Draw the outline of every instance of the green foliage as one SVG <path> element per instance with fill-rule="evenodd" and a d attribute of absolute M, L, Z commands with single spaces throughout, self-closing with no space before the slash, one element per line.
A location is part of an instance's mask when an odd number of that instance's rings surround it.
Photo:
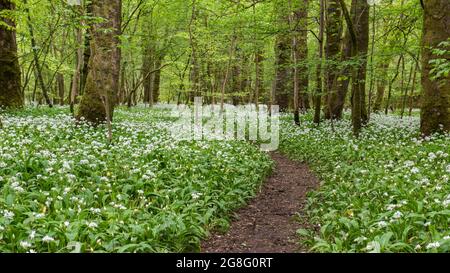
<path fill-rule="evenodd" d="M 325 123 L 319 128 L 312 124 L 309 114 L 300 127 L 292 126 L 290 120 L 284 121 L 281 142 L 281 149 L 293 158 L 307 162 L 319 176 L 323 182 L 319 190 L 310 193 L 307 208 L 308 218 L 317 230 L 300 230 L 299 234 L 310 246 L 312 251 L 327 252 L 450 252 L 450 233 L 448 229 L 450 222 L 450 159 L 450 135 L 436 135 L 423 139 L 419 138 L 419 119 L 414 117 L 401 120 L 399 117 L 379 115 L 373 116 L 371 122 L 358 139 L 352 138 L 349 120 L 334 123 L 334 132 L 330 123 Z"/>
<path fill-rule="evenodd" d="M 450 56 L 450 37 L 448 40 L 440 43 L 437 48 L 433 48 L 432 50 L 433 54 L 437 56 L 439 58 L 435 58 L 431 60 L 430 59 L 430 63 L 433 67 L 430 71 L 431 76 L 432 74 L 432 79 L 435 80 L 439 81 L 441 80 L 445 81 L 448 77 L 450 73 L 450 59 L 447 57 Z"/>

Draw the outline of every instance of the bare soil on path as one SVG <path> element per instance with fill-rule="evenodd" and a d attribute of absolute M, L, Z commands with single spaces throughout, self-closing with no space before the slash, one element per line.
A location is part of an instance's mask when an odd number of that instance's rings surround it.
<path fill-rule="evenodd" d="M 245 207 L 236 212 L 231 227 L 226 234 L 215 233 L 207 240 L 202 243 L 202 252 L 207 253 L 287 253 L 306 252 L 305 248 L 299 245 L 299 237 L 295 232 L 300 228 L 308 227 L 308 223 L 300 222 L 297 215 L 303 216 L 302 210 L 306 202 L 306 193 L 318 187 L 319 181 L 306 165 L 289 159 L 279 153 L 272 153 L 272 157 L 276 164 L 274 172 L 264 184 L 260 193 Z"/>

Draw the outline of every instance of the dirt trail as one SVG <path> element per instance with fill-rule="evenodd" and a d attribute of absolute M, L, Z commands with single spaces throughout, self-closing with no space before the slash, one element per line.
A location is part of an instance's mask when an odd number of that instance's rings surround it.
<path fill-rule="evenodd" d="M 318 179 L 312 174 L 307 165 L 292 161 L 283 155 L 273 152 L 272 157 L 276 164 L 276 168 L 273 174 L 264 185 L 261 192 L 256 198 L 252 200 L 248 206 L 236 212 L 236 216 L 228 233 L 224 234 L 213 234 L 209 240 L 202 243 L 202 251 L 206 253 L 292 253 L 305 251 L 298 243 L 298 237 L 295 232 L 307 223 L 299 223 L 294 217 L 300 213 L 306 201 L 306 193 L 311 190 L 316 188 L 319 183 Z"/>

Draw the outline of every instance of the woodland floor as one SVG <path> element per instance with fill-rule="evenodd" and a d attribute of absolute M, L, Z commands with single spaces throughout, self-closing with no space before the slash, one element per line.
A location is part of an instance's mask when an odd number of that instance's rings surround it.
<path fill-rule="evenodd" d="M 319 186 L 319 181 L 310 170 L 306 164 L 302 164 L 291 160 L 279 153 L 273 153 L 272 157 L 276 164 L 276 170 L 264 185 L 259 195 L 250 202 L 248 206 L 237 211 L 229 231 L 225 234 L 214 234 L 202 244 L 202 252 L 211 253 L 285 253 L 306 252 L 305 248 L 299 244 L 299 240 L 296 231 L 300 228 L 309 225 L 295 218 L 301 212 L 306 200 L 306 193 Z"/>

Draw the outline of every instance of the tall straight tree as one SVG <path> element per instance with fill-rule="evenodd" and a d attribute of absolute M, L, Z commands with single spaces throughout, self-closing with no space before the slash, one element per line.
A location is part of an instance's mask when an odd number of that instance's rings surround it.
<path fill-rule="evenodd" d="M 366 123 L 368 119 L 366 104 L 366 91 L 365 89 L 367 73 L 367 60 L 369 40 L 369 6 L 366 0 L 352 0 L 351 7 L 351 23 L 353 26 L 357 41 L 358 48 L 353 53 L 353 43 L 349 28 L 347 28 L 342 48 L 341 61 L 345 63 L 353 60 L 356 65 L 357 73 L 356 78 L 351 76 L 352 65 L 346 63 L 341 70 L 336 74 L 331 83 L 332 88 L 331 96 L 329 99 L 329 111 L 325 111 L 328 118 L 341 119 L 349 84 L 351 78 L 353 82 L 352 88 L 357 88 L 358 92 L 357 96 L 361 96 L 356 106 L 358 108 L 361 103 L 361 117 L 362 123 Z M 352 100 L 354 94 L 352 92 Z"/>
<path fill-rule="evenodd" d="M 289 15 L 290 13 L 288 3 L 284 0 L 277 0 L 275 3 L 275 10 L 277 18 L 278 30 L 275 47 L 275 68 L 274 91 L 275 103 L 279 105 L 280 111 L 287 111 L 289 106 L 289 99 L 291 96 L 290 87 L 289 89 L 290 70 L 291 44 L 292 44 L 289 33 Z"/>
<path fill-rule="evenodd" d="M 21 90 L 21 86 L 20 69 L 17 54 L 17 47 L 16 40 L 15 25 L 12 20 L 0 17 L 0 107 L 12 107 L 16 108 L 22 106 L 24 102 Z M 0 14 L 3 14 L 4 11 L 8 12 L 14 10 L 15 6 L 11 1 L 5 0 L 0 0 Z"/>
<path fill-rule="evenodd" d="M 43 70 L 43 66 L 40 62 L 39 57 L 39 47 L 37 43 L 34 28 L 32 21 L 31 14 L 27 1 L 23 0 L 23 4 L 26 6 L 25 10 L 27 17 L 27 24 L 30 37 L 32 51 L 33 53 L 33 60 L 35 68 L 35 73 L 43 95 L 48 106 L 53 108 L 53 103 L 50 98 L 48 93 L 48 87 L 44 81 Z"/>
<path fill-rule="evenodd" d="M 309 80 L 309 74 L 307 62 L 308 58 L 308 14 L 309 0 L 304 0 L 300 1 L 295 1 L 294 10 L 294 46 L 294 52 L 296 71 L 296 76 L 297 80 L 296 87 L 299 92 L 298 101 L 298 105 L 300 109 L 304 111 L 310 108 L 308 92 Z M 295 109 L 296 111 L 299 109 Z"/>
<path fill-rule="evenodd" d="M 423 92 L 422 97 L 421 128 L 422 134 L 429 135 L 442 130 L 450 131 L 450 75 L 444 76 L 437 78 L 432 73 L 433 66 L 431 61 L 437 59 L 450 59 L 449 48 L 442 48 L 442 42 L 448 41 L 450 34 L 450 0 L 429 0 L 422 2 L 424 9 L 423 39 L 422 43 L 423 45 L 422 64 L 423 68 L 422 79 Z M 434 49 L 447 50 L 446 56 L 436 56 Z"/>
<path fill-rule="evenodd" d="M 155 74 L 150 72 L 154 69 L 154 48 L 150 38 L 148 42 L 148 44 L 144 47 L 142 66 L 142 76 L 144 81 L 143 84 L 144 91 L 143 98 L 145 104 L 149 104 L 152 105 L 153 101 L 152 94 L 154 79 L 153 81 L 154 75 Z"/>
<path fill-rule="evenodd" d="M 89 60 L 91 55 L 90 46 L 91 35 L 90 32 L 90 23 L 88 23 L 87 26 L 84 37 L 84 43 L 83 60 L 82 62 L 83 66 L 81 71 L 80 80 L 80 94 L 83 94 L 86 82 L 89 69 L 88 64 L 89 66 Z M 85 9 L 84 11 L 86 16 L 91 16 L 92 14 L 92 5 L 90 1 L 86 1 L 85 4 Z"/>
<path fill-rule="evenodd" d="M 94 17 L 104 18 L 92 25 L 91 31 L 92 39 L 90 43 L 91 52 L 91 56 L 89 60 L 89 68 L 84 94 L 80 103 L 78 118 L 84 117 L 87 121 L 98 123 L 107 120 L 111 121 L 119 87 L 120 61 L 119 37 L 121 28 L 121 0 L 108 1 L 96 0 L 92 0 L 92 13 Z"/>
<path fill-rule="evenodd" d="M 366 90 L 367 68 L 368 57 L 369 39 L 369 6 L 367 0 L 352 0 L 352 20 L 355 28 L 357 39 L 357 43 L 358 45 L 356 53 L 357 53 L 357 67 L 358 71 L 357 78 L 352 79 L 354 83 L 355 89 L 357 87 L 360 98 L 356 103 L 361 103 L 361 118 L 364 125 L 368 120 L 368 116 L 366 104 Z"/>
<path fill-rule="evenodd" d="M 319 125 L 321 120 L 321 109 L 322 93 L 323 87 L 322 72 L 323 50 L 324 39 L 325 17 L 325 0 L 320 0 L 319 28 L 318 47 L 319 47 L 318 52 L 318 61 L 316 71 L 316 89 L 314 97 L 314 120 L 313 120 L 315 124 Z"/>
<path fill-rule="evenodd" d="M 351 38 L 351 57 L 353 58 L 357 57 L 358 61 L 358 65 L 353 68 L 352 77 L 352 122 L 354 135 L 358 137 L 360 133 L 362 126 L 367 120 L 367 110 L 365 106 L 365 86 L 367 59 L 369 37 L 369 6 L 366 0 L 353 0 L 350 14 L 347 8 L 344 0 L 339 0 L 340 5 L 342 8 L 347 25 L 348 30 Z"/>
<path fill-rule="evenodd" d="M 326 40 L 325 51 L 326 61 L 325 100 L 325 107 L 324 112 L 327 119 L 331 118 L 330 113 L 330 106 L 332 103 L 332 98 L 335 98 L 336 89 L 334 84 L 338 77 L 337 64 L 340 54 L 340 50 L 342 30 L 342 10 L 338 0 L 328 0 L 326 10 Z"/>

